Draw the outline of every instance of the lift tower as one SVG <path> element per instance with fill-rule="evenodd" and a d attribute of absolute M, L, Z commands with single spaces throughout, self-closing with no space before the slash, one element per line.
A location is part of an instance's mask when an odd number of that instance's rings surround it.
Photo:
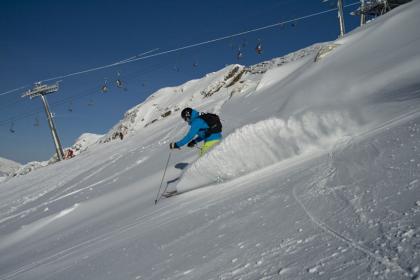
<path fill-rule="evenodd" d="M 342 0 L 338 0 L 337 2 L 338 14 L 340 30 L 340 37 L 343 37 L 345 33 L 345 26 L 343 12 L 343 2 Z"/>
<path fill-rule="evenodd" d="M 365 10 L 365 0 L 361 0 L 360 13 L 360 26 L 363 26 L 366 22 L 366 16 L 364 12 Z"/>
<path fill-rule="evenodd" d="M 58 91 L 59 87 L 59 82 L 54 83 L 56 84 L 50 85 L 42 84 L 40 81 L 34 84 L 33 88 L 25 92 L 21 97 L 30 97 L 30 99 L 38 96 L 41 97 L 45 110 L 47 117 L 48 122 L 51 132 L 53 140 L 55 145 L 57 157 L 60 161 L 64 159 L 64 155 L 62 147 L 53 121 L 53 116 L 50 111 L 46 97 L 47 94 L 50 94 Z"/>

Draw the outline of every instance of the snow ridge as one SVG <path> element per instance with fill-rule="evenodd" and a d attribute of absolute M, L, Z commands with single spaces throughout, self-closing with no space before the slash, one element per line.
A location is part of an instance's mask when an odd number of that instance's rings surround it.
<path fill-rule="evenodd" d="M 15 171 L 20 168 L 21 164 L 18 163 L 8 159 L 2 158 L 0 156 L 0 181 L 3 176 L 7 176 Z"/>
<path fill-rule="evenodd" d="M 199 159 L 189 168 L 177 186 L 177 190 L 181 192 L 214 183 L 229 180 L 260 169 L 281 161 L 301 155 L 329 149 L 342 138 L 356 130 L 358 125 L 347 112 L 331 111 L 321 113 L 307 112 L 299 116 L 295 116 L 285 120 L 273 117 L 253 124 L 245 125 L 231 134 L 210 152 Z"/>

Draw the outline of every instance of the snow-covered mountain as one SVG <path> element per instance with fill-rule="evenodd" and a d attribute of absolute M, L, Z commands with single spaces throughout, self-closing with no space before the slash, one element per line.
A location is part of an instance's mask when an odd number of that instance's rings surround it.
<path fill-rule="evenodd" d="M 287 56 L 249 67 L 234 65 L 179 86 L 159 90 L 141 104 L 133 108 L 104 137 L 98 137 L 73 159 L 52 164 L 0 183 L 0 279 L 321 279 L 420 279 L 420 151 L 420 64 L 419 1 L 415 1 L 395 10 L 338 40 L 315 45 Z M 186 106 L 219 114 L 223 123 L 224 140 L 200 159 L 195 148 L 169 151 L 169 143 L 180 139 L 188 130 L 178 113 Z M 167 187 L 184 193 L 167 199 L 158 196 Z"/>
<path fill-rule="evenodd" d="M 263 79 L 267 80 L 265 73 L 272 69 L 276 69 L 308 56 L 314 57 L 324 44 L 316 44 L 309 47 L 270 61 L 264 62 L 248 67 L 240 65 L 231 65 L 224 68 L 217 72 L 208 74 L 205 78 L 190 81 L 180 86 L 164 88 L 154 93 L 144 102 L 127 111 L 123 119 L 110 130 L 99 142 L 107 142 L 116 139 L 120 139 L 120 134 L 125 135 L 129 135 L 149 126 L 171 115 L 185 107 L 206 108 L 209 102 L 214 102 L 215 97 L 222 102 L 232 98 L 234 94 L 244 95 L 247 93 L 254 92 Z M 217 111 L 221 108 L 213 108 L 213 111 Z M 270 82 L 264 81 L 265 84 Z"/>
<path fill-rule="evenodd" d="M 89 133 L 84 133 L 76 139 L 75 143 L 70 147 L 64 149 L 65 156 L 70 148 L 73 152 L 73 155 L 76 156 L 85 151 L 92 145 L 99 141 L 104 135 L 100 135 Z M 33 171 L 47 166 L 51 164 L 55 164 L 57 161 L 57 156 L 55 153 L 49 160 L 40 162 L 38 161 L 34 161 L 21 165 L 20 164 L 10 172 L 5 175 L 4 180 L 7 176 L 12 177 L 18 176 L 25 175 Z"/>
<path fill-rule="evenodd" d="M 0 157 L 0 181 L 6 177 L 11 174 L 18 169 L 21 165 L 20 163 L 14 162 L 14 161 L 3 158 Z"/>
<path fill-rule="evenodd" d="M 102 135 L 95 134 L 89 133 L 85 133 L 80 136 L 79 137 L 72 146 L 71 148 L 74 152 L 74 155 L 80 154 L 82 152 L 88 149 L 89 146 L 98 142 L 98 140 L 102 138 L 104 136 Z"/>

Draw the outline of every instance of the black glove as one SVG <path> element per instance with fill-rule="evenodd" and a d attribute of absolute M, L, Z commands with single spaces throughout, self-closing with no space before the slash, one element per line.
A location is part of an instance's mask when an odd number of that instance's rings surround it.
<path fill-rule="evenodd" d="M 169 146 L 170 148 L 171 149 L 179 149 L 178 145 L 174 142 L 172 144 L 171 142 Z"/>
<path fill-rule="evenodd" d="M 187 145 L 187 146 L 191 148 L 195 146 L 197 144 L 195 140 L 190 141 Z"/>

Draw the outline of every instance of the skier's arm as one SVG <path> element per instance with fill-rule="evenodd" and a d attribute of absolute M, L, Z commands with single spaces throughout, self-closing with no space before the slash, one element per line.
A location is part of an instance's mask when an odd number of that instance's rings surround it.
<path fill-rule="evenodd" d="M 199 142 L 204 140 L 202 137 L 198 136 L 196 138 L 190 141 L 187 145 L 189 147 L 194 147 L 198 142 L 199 144 Z"/>
<path fill-rule="evenodd" d="M 198 132 L 200 128 L 200 126 L 196 124 L 193 124 L 190 128 L 188 132 L 180 141 L 176 142 L 176 145 L 179 147 L 181 147 L 185 145 L 191 141 L 195 136 Z"/>
<path fill-rule="evenodd" d="M 198 143 L 204 140 L 202 137 L 199 136 L 195 138 L 194 141 L 196 143 Z"/>

